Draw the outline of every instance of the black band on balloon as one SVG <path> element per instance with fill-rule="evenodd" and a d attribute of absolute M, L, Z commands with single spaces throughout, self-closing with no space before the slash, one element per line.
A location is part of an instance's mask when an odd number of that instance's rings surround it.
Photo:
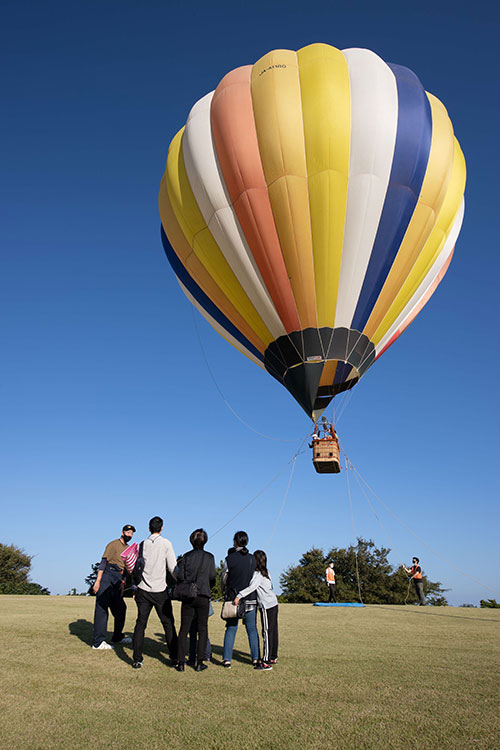
<path fill-rule="evenodd" d="M 310 416 L 317 410 L 324 409 L 336 394 L 352 388 L 375 360 L 375 347 L 368 337 L 354 329 L 325 327 L 320 329 L 309 328 L 280 337 L 269 345 L 265 352 L 264 363 L 268 372 L 284 385 Z M 334 381 L 330 384 L 319 386 L 324 366 L 327 361 L 338 361 Z M 352 378 L 352 368 L 356 369 L 356 375 Z"/>

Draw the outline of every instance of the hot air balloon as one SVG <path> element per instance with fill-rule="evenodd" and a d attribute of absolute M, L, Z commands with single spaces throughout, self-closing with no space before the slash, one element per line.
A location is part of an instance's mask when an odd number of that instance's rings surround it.
<path fill-rule="evenodd" d="M 353 387 L 373 363 L 397 339 L 429 300 L 449 266 L 464 214 L 465 161 L 444 105 L 424 88 L 415 74 L 403 66 L 387 63 L 369 49 L 338 49 L 320 42 L 298 50 L 272 50 L 254 64 L 231 70 L 214 90 L 193 105 L 185 125 L 172 140 L 160 189 L 159 201 L 164 249 L 185 295 L 223 337 L 284 385 L 315 423 L 334 396 Z"/>

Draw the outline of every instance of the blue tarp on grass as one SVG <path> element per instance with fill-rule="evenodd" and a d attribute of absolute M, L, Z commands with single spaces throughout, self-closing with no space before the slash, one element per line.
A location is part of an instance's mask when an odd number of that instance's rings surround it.
<path fill-rule="evenodd" d="M 313 606 L 324 607 L 363 607 L 366 605 L 359 603 L 348 602 L 340 603 L 327 603 L 317 602 L 313 604 Z"/>

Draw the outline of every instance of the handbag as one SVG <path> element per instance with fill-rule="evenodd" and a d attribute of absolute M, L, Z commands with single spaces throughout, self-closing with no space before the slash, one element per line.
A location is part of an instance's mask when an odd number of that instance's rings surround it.
<path fill-rule="evenodd" d="M 178 600 L 182 602 L 189 602 L 198 596 L 198 587 L 196 581 L 204 558 L 204 554 L 202 554 L 195 576 L 193 581 L 180 581 L 174 586 L 172 594 L 172 599 Z"/>
<path fill-rule="evenodd" d="M 232 601 L 224 601 L 222 606 L 221 613 L 221 618 L 225 620 L 237 618 L 239 615 L 239 605 L 235 605 Z"/>

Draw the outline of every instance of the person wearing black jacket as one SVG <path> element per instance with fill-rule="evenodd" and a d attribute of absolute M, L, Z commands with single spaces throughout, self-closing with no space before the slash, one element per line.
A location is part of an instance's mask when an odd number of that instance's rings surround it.
<path fill-rule="evenodd" d="M 203 663 L 208 635 L 208 619 L 211 590 L 216 580 L 216 571 L 215 560 L 212 554 L 203 550 L 208 538 L 207 532 L 202 529 L 196 529 L 190 536 L 190 542 L 193 546 L 193 550 L 185 554 L 178 563 L 177 574 L 177 582 L 193 582 L 197 584 L 198 594 L 194 599 L 184 600 L 181 607 L 181 626 L 178 638 L 177 664 L 176 669 L 184 672 L 187 637 L 194 617 L 196 616 L 198 636 L 197 660 L 195 667 L 195 671 L 202 671 L 208 667 Z"/>
<path fill-rule="evenodd" d="M 256 568 L 256 562 L 254 556 L 250 554 L 246 546 L 248 542 L 248 535 L 243 531 L 237 531 L 234 537 L 234 547 L 228 551 L 223 570 L 224 600 L 233 601 L 240 591 L 248 586 Z M 240 601 L 244 611 L 244 621 L 248 637 L 252 661 L 255 666 L 259 661 L 259 642 L 256 623 L 257 603 L 255 591 Z M 236 634 L 238 626 L 238 618 L 227 619 L 223 651 L 223 664 L 225 668 L 230 668 Z"/>

